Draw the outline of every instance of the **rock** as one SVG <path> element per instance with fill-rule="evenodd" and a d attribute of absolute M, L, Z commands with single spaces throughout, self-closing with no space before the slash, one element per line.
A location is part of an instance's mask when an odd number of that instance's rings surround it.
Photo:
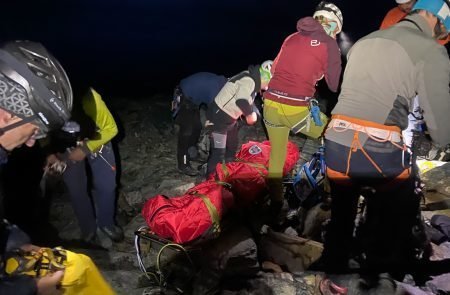
<path fill-rule="evenodd" d="M 322 241 L 321 237 L 322 233 L 322 226 L 326 220 L 328 220 L 331 216 L 331 210 L 321 202 L 306 212 L 306 216 L 305 218 L 303 231 L 301 236 L 310 239 L 317 241 Z"/>
<path fill-rule="evenodd" d="M 290 236 L 283 233 L 275 232 L 269 229 L 266 234 L 262 235 L 258 250 L 259 250 L 260 256 L 265 260 L 271 261 L 283 267 L 291 273 L 298 274 L 304 271 L 315 261 L 319 258 L 323 250 L 323 245 L 318 242 L 306 239 L 300 237 Z"/>
<path fill-rule="evenodd" d="M 144 219 L 140 213 L 139 215 L 135 216 L 129 223 L 129 224 L 124 227 L 124 234 L 127 239 L 133 239 L 134 241 L 135 234 L 134 236 L 134 232 L 140 228 L 142 226 L 146 226 L 146 223 Z"/>
<path fill-rule="evenodd" d="M 283 272 L 282 268 L 278 265 L 270 261 L 264 261 L 262 264 L 262 269 L 266 271 L 271 271 L 277 273 L 281 273 Z"/>
<path fill-rule="evenodd" d="M 435 192 L 443 195 L 443 197 L 449 199 L 450 197 L 450 161 L 440 166 L 433 168 L 422 174 L 422 179 L 426 185 L 426 197 L 428 194 L 427 192 Z"/>
<path fill-rule="evenodd" d="M 191 182 L 187 183 L 181 179 L 166 179 L 161 182 L 157 189 L 159 194 L 165 195 L 169 197 L 177 196 L 182 195 L 189 189 L 194 186 L 194 182 Z"/>
<path fill-rule="evenodd" d="M 125 199 L 128 204 L 133 207 L 136 206 L 141 206 L 145 200 L 143 196 L 140 191 L 133 191 L 129 192 L 126 192 L 128 193 L 123 192 Z"/>
<path fill-rule="evenodd" d="M 201 263 L 202 269 L 196 277 L 193 288 L 193 294 L 215 294 L 220 288 L 220 283 L 226 281 L 225 286 L 238 285 L 244 280 L 257 274 L 260 268 L 257 255 L 257 249 L 256 244 L 252 237 L 251 232 L 240 224 L 236 224 L 224 232 L 216 239 L 203 248 L 202 254 L 203 258 Z"/>

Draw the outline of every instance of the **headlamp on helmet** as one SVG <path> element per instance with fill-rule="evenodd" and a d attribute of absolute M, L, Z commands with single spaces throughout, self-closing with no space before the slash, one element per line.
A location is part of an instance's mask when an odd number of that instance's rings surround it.
<path fill-rule="evenodd" d="M 337 26 L 332 33 L 334 34 L 338 34 L 342 31 L 343 21 L 343 16 L 341 10 L 334 4 L 330 2 L 325 1 L 321 1 L 316 8 L 316 10 L 313 16 L 316 19 L 324 18 L 331 22 L 336 22 Z"/>
<path fill-rule="evenodd" d="M 272 73 L 271 70 L 273 62 L 272 60 L 265 60 L 261 65 L 259 71 L 260 71 L 261 79 L 266 82 L 269 82 L 272 77 Z"/>

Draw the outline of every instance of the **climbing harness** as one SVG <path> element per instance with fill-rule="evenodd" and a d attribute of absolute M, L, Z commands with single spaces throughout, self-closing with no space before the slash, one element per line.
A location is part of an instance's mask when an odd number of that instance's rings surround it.
<path fill-rule="evenodd" d="M 309 99 L 308 102 L 309 115 L 306 116 L 301 120 L 297 123 L 291 127 L 292 132 L 296 134 L 302 131 L 310 132 L 309 131 L 311 130 L 311 126 L 312 120 L 315 125 L 320 127 L 324 125 L 321 117 L 321 113 L 318 101 L 315 99 Z"/>
<path fill-rule="evenodd" d="M 332 119 L 328 125 L 327 130 L 331 129 L 338 133 L 349 131 L 349 130 L 354 131 L 353 138 L 349 151 L 347 161 L 347 166 L 345 176 L 348 176 L 350 171 L 350 166 L 352 154 L 360 150 L 366 158 L 381 175 L 385 176 L 381 168 L 366 151 L 360 141 L 359 134 L 362 133 L 366 135 L 371 139 L 377 142 L 382 143 L 389 142 L 396 147 L 402 150 L 402 164 L 406 171 L 405 163 L 408 163 L 406 153 L 408 153 L 406 145 L 403 142 L 400 130 L 397 126 L 388 126 L 372 122 L 340 115 L 333 115 Z M 327 170 L 331 173 L 334 173 L 329 169 Z"/>
<path fill-rule="evenodd" d="M 65 269 L 65 263 L 67 259 L 66 251 L 60 247 L 54 248 L 41 248 L 37 251 L 30 251 L 30 252 L 18 249 L 7 255 L 5 266 L 5 272 L 9 275 L 29 275 L 37 278 L 45 276 L 50 273 Z"/>
<path fill-rule="evenodd" d="M 318 101 L 315 99 L 311 99 L 309 102 L 309 106 L 310 112 L 314 122 L 317 126 L 322 126 L 323 124 L 323 123 L 320 117 L 320 109 Z"/>

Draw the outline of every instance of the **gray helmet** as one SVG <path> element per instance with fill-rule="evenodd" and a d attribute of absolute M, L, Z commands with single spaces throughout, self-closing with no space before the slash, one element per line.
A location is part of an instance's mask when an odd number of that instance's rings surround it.
<path fill-rule="evenodd" d="M 72 106 L 73 96 L 71 86 L 68 78 L 64 70 L 57 60 L 48 52 L 42 44 L 29 41 L 13 41 L 3 44 L 0 48 L 0 107 L 9 112 L 23 119 L 22 121 L 2 128 L 2 132 L 16 127 L 25 123 L 30 122 L 38 126 L 40 131 L 39 137 L 44 137 L 47 132 L 62 127 L 69 118 Z"/>

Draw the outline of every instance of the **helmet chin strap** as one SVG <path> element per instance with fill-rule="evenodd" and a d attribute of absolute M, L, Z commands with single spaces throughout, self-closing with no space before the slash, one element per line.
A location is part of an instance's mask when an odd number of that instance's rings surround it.
<path fill-rule="evenodd" d="M 3 136 L 5 132 L 6 132 L 10 130 L 31 122 L 35 120 L 36 117 L 35 116 L 31 116 L 25 118 L 20 121 L 14 123 L 6 126 L 2 128 L 0 128 L 0 136 Z"/>

